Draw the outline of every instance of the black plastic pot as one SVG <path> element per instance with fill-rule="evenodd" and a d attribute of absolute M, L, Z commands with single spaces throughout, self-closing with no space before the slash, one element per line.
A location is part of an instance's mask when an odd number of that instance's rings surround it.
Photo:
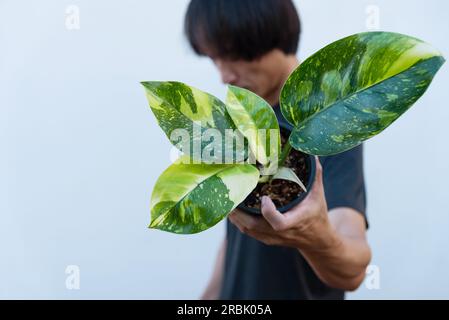
<path fill-rule="evenodd" d="M 315 179 L 316 169 L 315 157 L 311 155 L 305 154 L 306 158 L 306 163 L 309 173 L 306 187 L 307 191 L 302 193 L 295 199 L 292 202 L 282 207 L 276 209 L 282 213 L 283 213 L 289 210 L 301 202 L 308 194 L 312 188 Z M 242 203 L 238 204 L 238 209 L 250 214 L 257 215 L 261 215 L 261 211 L 258 209 L 247 207 Z M 291 129 L 286 125 L 280 122 L 281 131 L 286 132 L 288 137 L 290 135 Z"/>

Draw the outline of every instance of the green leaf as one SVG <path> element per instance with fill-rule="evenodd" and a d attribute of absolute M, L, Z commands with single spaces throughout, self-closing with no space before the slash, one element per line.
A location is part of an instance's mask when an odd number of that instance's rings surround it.
<path fill-rule="evenodd" d="M 303 183 L 291 168 L 284 167 L 280 167 L 276 174 L 272 177 L 272 180 L 277 179 L 288 180 L 298 184 L 304 191 L 305 192 L 307 192 L 307 190 Z"/>
<path fill-rule="evenodd" d="M 259 176 L 259 171 L 255 166 L 247 164 L 222 165 L 208 164 L 184 164 L 179 160 L 166 169 L 158 179 L 152 193 L 151 204 L 151 222 L 149 227 L 180 234 L 189 234 L 201 232 L 215 225 L 220 221 L 240 203 L 244 200 L 251 191 L 256 187 Z"/>
<path fill-rule="evenodd" d="M 250 148 L 258 161 L 264 165 L 268 164 L 270 158 L 277 160 L 280 148 L 280 134 L 278 122 L 275 114 L 272 108 L 265 100 L 254 93 L 246 89 L 230 85 L 228 89 L 226 104 L 227 110 L 236 126 L 243 135 L 247 138 Z"/>
<path fill-rule="evenodd" d="M 234 138 L 231 140 L 225 140 L 229 131 L 236 128 L 231 118 L 227 112 L 225 104 L 215 97 L 198 89 L 179 82 L 164 82 L 150 81 L 141 83 L 145 89 L 146 96 L 152 111 L 157 119 L 159 125 L 173 144 L 180 150 L 187 154 L 197 163 L 204 162 L 202 158 L 203 152 L 211 150 L 209 163 L 225 163 L 224 158 L 226 152 L 230 152 L 230 158 L 235 162 L 240 162 L 244 160 L 246 155 L 243 147 L 238 150 L 234 145 Z M 220 148 L 214 149 L 209 148 L 216 138 L 219 142 Z M 214 135 L 210 135 L 211 132 L 218 134 L 217 139 Z M 244 138 L 240 135 L 241 140 L 244 145 Z M 238 135 L 239 131 L 235 129 L 235 133 Z M 184 135 L 180 134 L 180 129 L 185 131 L 181 131 Z"/>
<path fill-rule="evenodd" d="M 306 153 L 317 155 L 329 155 L 339 153 L 352 148 L 382 131 L 399 117 L 424 93 L 438 70 L 445 61 L 440 52 L 421 40 L 397 33 L 381 32 L 367 32 L 353 35 L 335 42 L 320 50 L 303 62 L 289 77 L 282 90 L 280 99 L 282 115 L 295 127 L 289 140 L 293 147 Z"/>

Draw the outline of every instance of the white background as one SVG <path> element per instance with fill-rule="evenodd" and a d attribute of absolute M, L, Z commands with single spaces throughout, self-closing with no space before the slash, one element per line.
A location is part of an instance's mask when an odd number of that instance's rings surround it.
<path fill-rule="evenodd" d="M 197 58 L 190 50 L 182 34 L 182 23 L 187 1 L 107 1 L 103 0 L 45 1 L 0 0 L 0 298 L 195 298 L 199 296 L 211 272 L 217 248 L 224 235 L 224 223 L 198 235 L 182 236 L 146 229 L 149 222 L 149 199 L 155 179 L 169 163 L 170 146 L 149 110 L 139 80 L 179 80 L 223 97 L 225 90 L 213 65 L 206 59 Z M 380 290 L 368 290 L 365 284 L 347 298 L 449 298 L 449 212 L 447 201 L 449 196 L 448 89 L 449 74 L 447 64 L 442 68 L 428 91 L 416 105 L 384 133 L 366 143 L 365 171 L 368 191 L 369 238 L 374 254 L 372 263 L 380 268 Z M 442 0 L 414 1 L 304 0 L 296 2 L 304 25 L 299 54 L 302 60 L 329 42 L 353 33 L 366 31 L 367 5 L 378 5 L 380 10 L 380 29 L 413 35 L 429 42 L 449 57 L 449 2 Z M 67 290 L 65 269 L 68 264 L 80 267 L 80 290 Z M 67 30 L 65 23 L 67 6 L 74 4 L 80 9 L 80 30 Z"/>

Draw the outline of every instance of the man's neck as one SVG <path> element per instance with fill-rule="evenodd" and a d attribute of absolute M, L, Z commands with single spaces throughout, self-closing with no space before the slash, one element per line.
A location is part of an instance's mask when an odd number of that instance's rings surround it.
<path fill-rule="evenodd" d="M 279 103 L 279 97 L 283 86 L 285 82 L 291 73 L 296 69 L 299 64 L 299 60 L 297 59 L 296 55 L 288 55 L 284 60 L 280 67 L 280 71 L 276 79 L 277 84 L 272 91 L 267 94 L 264 98 L 270 105 L 274 106 Z"/>

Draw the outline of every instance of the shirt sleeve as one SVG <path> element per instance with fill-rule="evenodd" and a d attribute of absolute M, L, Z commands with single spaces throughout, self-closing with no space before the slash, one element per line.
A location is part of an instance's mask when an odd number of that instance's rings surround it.
<path fill-rule="evenodd" d="M 368 228 L 368 221 L 366 213 L 366 193 L 364 180 L 363 163 L 363 146 L 362 144 L 352 149 L 333 156 L 319 157 L 323 168 L 323 183 L 327 202 L 328 210 L 338 207 L 349 207 L 357 211 L 364 216 L 366 224 L 366 228 Z"/>

